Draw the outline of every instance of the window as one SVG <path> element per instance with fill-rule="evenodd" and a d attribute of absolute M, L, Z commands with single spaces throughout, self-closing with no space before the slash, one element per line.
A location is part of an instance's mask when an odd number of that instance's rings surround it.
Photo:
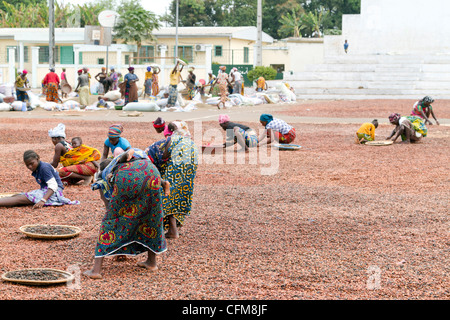
<path fill-rule="evenodd" d="M 19 62 L 19 46 L 7 46 L 7 62 L 9 62 L 9 48 L 15 48 L 15 61 L 18 62 Z M 29 62 L 29 48 L 28 46 L 24 46 L 24 63 Z"/>
<path fill-rule="evenodd" d="M 61 46 L 60 49 L 60 63 L 63 64 L 74 64 L 74 55 L 73 46 Z"/>
<path fill-rule="evenodd" d="M 98 58 L 97 60 L 97 64 L 101 65 L 105 64 L 105 59 L 103 58 Z"/>
<path fill-rule="evenodd" d="M 39 46 L 39 62 L 40 64 L 49 63 L 49 46 Z M 59 48 L 60 47 L 56 46 L 54 52 L 54 58 L 55 62 L 59 62 Z"/>
<path fill-rule="evenodd" d="M 249 49 L 248 47 L 244 47 L 244 62 L 245 64 L 249 63 Z"/>
<path fill-rule="evenodd" d="M 178 57 L 189 62 L 193 62 L 193 46 L 178 46 Z"/>
<path fill-rule="evenodd" d="M 139 51 L 139 54 L 135 53 L 134 52 L 134 57 L 140 59 L 136 59 L 135 58 L 134 63 L 138 64 L 151 63 L 152 63 L 156 60 L 153 58 L 155 54 L 154 46 L 142 46 Z M 144 57 L 148 57 L 149 58 L 144 58 Z"/>
<path fill-rule="evenodd" d="M 222 57 L 223 55 L 223 47 L 221 46 L 215 46 L 214 49 L 214 53 L 216 57 Z"/>

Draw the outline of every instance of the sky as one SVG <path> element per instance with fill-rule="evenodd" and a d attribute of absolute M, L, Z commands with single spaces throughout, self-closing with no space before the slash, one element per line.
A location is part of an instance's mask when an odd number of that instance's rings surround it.
<path fill-rule="evenodd" d="M 140 0 L 140 1 L 145 9 L 154 13 L 158 15 L 161 15 L 165 13 L 169 6 L 171 2 L 171 0 Z M 96 0 L 55 0 L 59 3 L 84 4 L 90 2 L 94 2 Z"/>

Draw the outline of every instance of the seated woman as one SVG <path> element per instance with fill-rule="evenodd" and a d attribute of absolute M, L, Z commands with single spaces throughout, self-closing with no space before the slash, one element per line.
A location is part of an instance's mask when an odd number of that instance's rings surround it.
<path fill-rule="evenodd" d="M 281 119 L 273 118 L 273 116 L 269 114 L 262 114 L 260 117 L 260 123 L 265 127 L 265 131 L 262 134 L 258 140 L 259 141 L 258 146 L 269 144 L 274 140 L 282 144 L 290 144 L 295 140 L 296 136 L 295 128 L 294 128 Z"/>
<path fill-rule="evenodd" d="M 367 142 L 368 141 L 374 141 L 375 139 L 375 130 L 378 126 L 378 122 L 376 118 L 370 123 L 365 123 L 357 130 L 356 135 L 356 139 L 359 144 L 363 144 Z"/>
<path fill-rule="evenodd" d="M 428 124 L 432 125 L 432 123 L 429 119 L 431 114 L 432 115 L 438 126 L 440 124 L 439 123 L 434 114 L 434 113 L 433 109 L 431 105 L 434 101 L 434 99 L 428 96 L 426 96 L 421 100 L 418 101 L 414 104 L 413 109 L 411 115 L 419 117 L 425 120 L 425 125 Z"/>
<path fill-rule="evenodd" d="M 105 160 L 108 156 L 110 149 L 112 154 L 112 158 L 116 156 L 131 148 L 131 145 L 127 139 L 120 136 L 123 131 L 123 126 L 120 124 L 116 124 L 111 126 L 110 127 L 108 133 L 108 137 L 105 141 L 101 161 Z"/>
<path fill-rule="evenodd" d="M 170 196 L 163 196 L 164 225 L 164 229 L 167 231 L 166 238 L 179 238 L 178 228 L 184 224 L 186 217 L 190 216 L 193 195 L 194 181 L 198 164 L 198 150 L 194 142 L 188 137 L 181 134 L 176 130 L 172 135 L 151 145 L 146 151 L 150 159 L 155 165 L 161 174 L 162 179 L 166 180 L 170 183 L 171 189 Z"/>
<path fill-rule="evenodd" d="M 64 187 L 58 174 L 54 168 L 48 163 L 41 161 L 39 156 L 34 150 L 28 150 L 24 152 L 23 159 L 25 165 L 32 173 L 32 175 L 36 180 L 40 187 L 41 188 L 25 193 L 20 193 L 10 197 L 0 198 L 0 207 L 27 206 L 33 205 L 34 209 L 42 208 L 44 206 L 59 206 L 67 204 L 79 204 L 79 201 L 72 201 L 64 197 L 63 192 Z"/>
<path fill-rule="evenodd" d="M 423 136 L 423 134 L 419 132 L 420 128 L 414 125 L 407 117 L 402 117 L 399 113 L 394 113 L 389 116 L 390 123 L 396 126 L 392 133 L 386 138 L 391 140 L 395 142 L 400 135 L 403 143 L 412 143 L 420 141 Z"/>
<path fill-rule="evenodd" d="M 63 183 L 71 184 L 75 184 L 83 180 L 82 185 L 89 185 L 98 169 L 97 161 L 100 160 L 100 153 L 97 149 L 89 147 L 83 144 L 81 137 L 74 137 L 71 142 L 73 149 L 69 151 L 60 158 L 60 161 L 63 167 L 58 169 L 58 172 Z"/>
<path fill-rule="evenodd" d="M 245 152 L 249 152 L 249 148 L 257 147 L 258 143 L 258 139 L 257 135 L 255 131 L 249 127 L 238 123 L 231 122 L 229 115 L 219 115 L 219 123 L 222 129 L 226 131 L 226 141 L 223 145 L 223 148 L 234 145 L 234 144 L 238 143 L 242 148 Z"/>
<path fill-rule="evenodd" d="M 110 256 L 138 255 L 147 252 L 147 260 L 137 263 L 137 265 L 150 271 L 158 270 L 156 255 L 167 251 L 167 243 L 164 234 L 162 201 L 161 175 L 156 168 L 141 150 L 131 149 L 125 153 L 111 160 L 107 159 L 103 162 L 110 162 L 104 169 L 102 164 L 102 177 L 108 180 L 101 183 L 92 185 L 92 190 L 98 190 L 106 208 L 106 213 L 102 221 L 96 246 L 94 264 L 92 269 L 85 271 L 84 275 L 94 279 L 102 278 L 102 265 L 105 257 Z M 133 183 L 129 183 L 131 179 Z"/>
<path fill-rule="evenodd" d="M 57 168 L 61 159 L 68 152 L 73 149 L 72 145 L 66 141 L 65 125 L 61 123 L 56 127 L 49 130 L 48 133 L 55 147 L 54 152 L 53 160 L 50 164 L 55 168 Z"/>

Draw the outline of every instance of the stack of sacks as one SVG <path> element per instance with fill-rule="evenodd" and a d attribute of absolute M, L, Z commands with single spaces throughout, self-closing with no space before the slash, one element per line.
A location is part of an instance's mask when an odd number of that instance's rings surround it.
<path fill-rule="evenodd" d="M 12 83 L 5 83 L 0 85 L 0 94 L 1 94 L 5 97 L 14 97 L 16 100 L 15 89 L 14 84 Z"/>
<path fill-rule="evenodd" d="M 131 102 L 124 106 L 122 110 L 125 111 L 131 111 L 150 112 L 155 112 L 160 111 L 160 107 L 154 102 Z"/>
<path fill-rule="evenodd" d="M 27 107 L 25 102 L 19 101 L 15 101 L 11 103 L 11 107 L 13 111 L 27 111 Z"/>
<path fill-rule="evenodd" d="M 80 103 L 76 101 L 72 100 L 68 100 L 63 103 L 61 110 L 80 110 Z"/>
<path fill-rule="evenodd" d="M 31 108 L 34 109 L 37 107 L 41 106 L 43 104 L 37 95 L 30 91 L 27 92 L 28 95 Z"/>
<path fill-rule="evenodd" d="M 119 90 L 111 90 L 113 91 L 108 91 L 103 97 L 107 102 L 111 102 L 113 104 L 107 103 L 107 104 L 109 107 L 114 108 L 114 106 L 123 106 L 125 102 L 124 103 L 124 99 L 121 98 L 121 94 Z"/>
<path fill-rule="evenodd" d="M 0 111 L 11 111 L 11 109 L 12 109 L 10 104 L 3 102 L 1 102 L 0 105 Z"/>

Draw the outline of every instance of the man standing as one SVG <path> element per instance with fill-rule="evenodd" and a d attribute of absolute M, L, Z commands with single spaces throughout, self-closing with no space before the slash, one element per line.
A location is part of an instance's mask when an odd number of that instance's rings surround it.
<path fill-rule="evenodd" d="M 81 70 L 78 70 L 78 83 L 75 92 L 78 92 L 80 100 L 80 105 L 85 107 L 90 104 L 89 103 L 89 79 L 87 73 L 83 73 L 83 69 L 79 69 Z"/>
<path fill-rule="evenodd" d="M 238 70 L 238 69 L 234 67 L 231 72 L 230 74 L 232 79 L 231 80 L 232 83 L 234 83 L 233 90 L 233 94 L 241 94 L 242 86 L 242 75 Z"/>

